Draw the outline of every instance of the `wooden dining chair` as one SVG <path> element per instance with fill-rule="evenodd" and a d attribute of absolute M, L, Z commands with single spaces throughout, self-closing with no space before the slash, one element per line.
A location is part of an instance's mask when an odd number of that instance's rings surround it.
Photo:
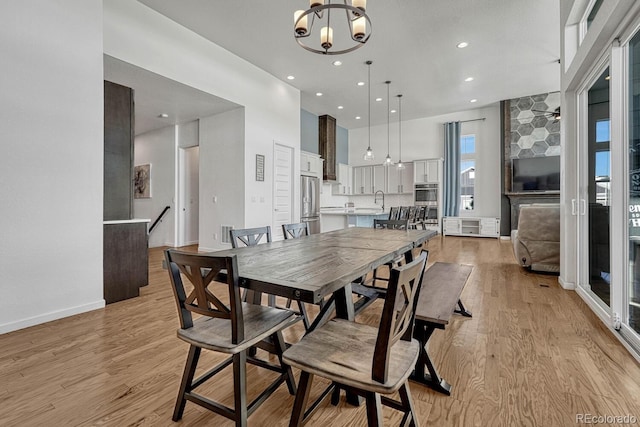
<path fill-rule="evenodd" d="M 293 239 L 298 238 L 304 236 L 308 236 L 310 233 L 309 226 L 307 222 L 301 222 L 303 223 L 282 224 L 282 227 L 285 240 L 293 238 Z"/>
<path fill-rule="evenodd" d="M 285 240 L 294 239 L 299 238 L 305 236 L 309 236 L 310 232 L 308 222 L 301 222 L 303 223 L 282 224 L 282 227 Z M 305 328 L 305 330 L 308 330 L 310 326 L 310 322 L 306 308 L 303 302 L 297 300 L 297 304 L 299 309 L 299 313 L 302 317 Z M 288 299 L 286 305 L 287 308 L 291 308 L 292 300 Z"/>
<path fill-rule="evenodd" d="M 409 222 L 408 219 L 400 220 L 392 220 L 374 219 L 374 223 L 373 228 L 380 229 L 385 229 L 383 228 L 389 229 L 404 230 L 408 229 Z"/>
<path fill-rule="evenodd" d="M 399 208 L 399 214 L 397 219 L 402 220 L 408 219 L 409 217 L 409 211 L 410 207 L 408 206 L 404 206 Z"/>
<path fill-rule="evenodd" d="M 389 216 L 388 220 L 397 220 L 399 216 L 399 207 L 391 207 L 390 209 Z"/>
<path fill-rule="evenodd" d="M 415 314 L 415 305 L 420 289 L 422 276 L 428 255 L 424 252 L 414 261 L 392 270 L 388 293 L 384 305 L 379 327 L 360 324 L 343 319 L 334 319 L 304 336 L 299 342 L 285 351 L 283 358 L 284 362 L 302 370 L 289 426 L 302 426 L 313 414 L 321 402 L 337 388 L 345 389 L 366 399 L 368 426 L 382 426 L 382 404 L 403 412 L 402 426 L 418 426 L 417 415 L 413 405 L 408 384 L 408 378 L 414 369 L 420 350 L 419 342 L 412 338 Z M 317 375 L 330 380 L 331 384 L 307 410 L 307 405 L 313 378 Z M 400 402 L 386 396 L 399 390 Z"/>
<path fill-rule="evenodd" d="M 374 223 L 373 227 L 377 229 L 387 229 L 404 230 L 408 229 L 409 223 L 408 219 L 400 220 L 384 220 L 374 219 Z M 364 285 L 375 291 L 380 296 L 384 296 L 386 292 L 386 288 L 376 286 L 376 281 L 382 281 L 387 282 L 388 278 L 379 275 L 380 268 L 375 268 L 373 271 L 372 283 Z M 389 262 L 383 265 L 390 270 L 394 267 L 401 265 L 404 261 L 404 256 L 400 256 Z"/>
<path fill-rule="evenodd" d="M 165 255 L 180 323 L 176 336 L 190 345 L 188 354 L 173 414 L 173 421 L 181 420 L 187 400 L 235 421 L 237 426 L 246 426 L 248 416 L 271 394 L 285 381 L 290 393 L 295 394 L 296 387 L 291 367 L 283 362 L 282 355 L 286 347 L 281 331 L 300 320 L 292 311 L 241 302 L 236 256 L 218 257 L 166 250 Z M 197 388 L 231 364 L 233 365 L 233 379 L 234 409 L 194 392 Z M 279 373 L 278 377 L 251 403 L 247 403 L 246 386 L 246 366 L 247 362 Z M 203 349 L 228 354 L 227 359 L 195 379 L 194 375 Z M 278 356 L 280 364 L 276 365 L 247 355 L 247 350 L 255 346 L 272 348 Z M 210 285 L 221 270 L 226 270 L 226 284 Z M 183 276 L 194 286 L 192 292 L 187 295 L 183 282 Z M 192 313 L 199 315 L 195 320 Z"/>
<path fill-rule="evenodd" d="M 271 226 L 260 227 L 243 229 L 230 229 L 230 238 L 233 249 L 234 248 L 250 246 L 256 246 L 265 238 L 267 243 L 272 241 Z M 247 301 L 249 298 L 253 303 L 260 304 L 261 294 L 250 291 L 246 291 L 243 296 L 243 301 Z M 275 296 L 273 295 L 268 295 L 268 305 L 272 307 L 276 307 Z"/>

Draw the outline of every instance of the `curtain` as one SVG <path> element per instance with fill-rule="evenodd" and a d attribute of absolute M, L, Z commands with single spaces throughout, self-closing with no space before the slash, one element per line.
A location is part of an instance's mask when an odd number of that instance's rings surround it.
<path fill-rule="evenodd" d="M 445 128 L 444 153 L 444 161 L 443 216 L 459 216 L 460 200 L 460 131 L 461 127 L 460 122 L 449 122 L 444 124 Z"/>

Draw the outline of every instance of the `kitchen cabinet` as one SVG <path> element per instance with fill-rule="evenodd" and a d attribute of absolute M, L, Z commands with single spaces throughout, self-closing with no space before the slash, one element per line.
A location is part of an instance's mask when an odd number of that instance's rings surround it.
<path fill-rule="evenodd" d="M 336 119 L 328 115 L 319 116 L 319 145 L 321 158 L 324 159 L 323 172 L 322 179 L 325 181 L 334 181 L 337 179 L 336 172 Z"/>
<path fill-rule="evenodd" d="M 337 166 L 337 179 L 338 183 L 332 186 L 332 195 L 352 195 L 353 181 L 352 167 L 345 164 L 339 163 Z"/>
<path fill-rule="evenodd" d="M 359 194 L 372 194 L 379 190 L 386 191 L 386 174 L 385 167 L 381 165 L 377 165 L 373 166 L 363 166 L 353 167 L 353 182 L 354 182 L 352 194 L 356 195 Z"/>
<path fill-rule="evenodd" d="M 404 163 L 405 168 L 400 170 L 393 166 L 388 169 L 387 180 L 387 193 L 392 194 L 410 194 L 413 192 L 414 176 L 414 170 L 413 163 L 409 162 Z"/>
<path fill-rule="evenodd" d="M 372 166 L 373 170 L 373 181 L 372 185 L 374 194 L 377 191 L 381 191 L 386 192 L 386 176 L 388 168 L 382 165 L 376 165 Z"/>
<path fill-rule="evenodd" d="M 490 237 L 499 238 L 500 234 L 500 219 L 492 217 L 478 218 L 480 217 L 445 217 L 443 221 L 443 234 L 446 235 L 469 236 L 474 237 Z"/>
<path fill-rule="evenodd" d="M 424 160 L 418 160 L 414 161 L 414 183 L 439 183 L 440 179 L 441 159 L 426 159 Z"/>
<path fill-rule="evenodd" d="M 373 170 L 372 166 L 359 166 L 357 167 L 353 167 L 353 189 L 352 194 L 373 194 Z"/>
<path fill-rule="evenodd" d="M 301 155 L 300 170 L 301 174 L 306 175 L 314 176 L 320 178 L 322 173 L 323 166 L 322 165 L 323 161 L 318 154 L 301 151 L 300 157 Z"/>

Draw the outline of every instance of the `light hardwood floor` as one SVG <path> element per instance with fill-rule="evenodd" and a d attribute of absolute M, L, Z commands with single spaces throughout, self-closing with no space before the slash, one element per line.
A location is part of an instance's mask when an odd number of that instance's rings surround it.
<path fill-rule="evenodd" d="M 576 426 L 576 414 L 622 415 L 631 414 L 640 419 L 640 367 L 574 292 L 562 290 L 556 276 L 535 274 L 522 269 L 514 262 L 510 242 L 493 239 L 441 237 L 429 241 L 430 263 L 441 261 L 475 265 L 462 297 L 473 318 L 455 317 L 445 331 L 435 331 L 428 349 L 441 375 L 454 386 L 450 398 L 411 382 L 413 397 L 422 426 Z M 166 271 L 161 268 L 162 250 L 150 250 L 150 285 L 141 289 L 141 296 L 98 310 L 0 336 L 0 426 L 140 425 L 172 426 L 171 415 L 188 346 L 176 338 L 177 314 Z M 249 418 L 249 426 L 287 426 L 294 397 L 283 386 Z M 314 426 L 366 426 L 365 409 L 348 406 L 343 398 L 336 408 L 326 401 L 308 424 Z M 188 402 L 181 425 L 198 426 L 228 426 L 232 423 Z M 232 405 L 231 373 L 228 367 L 222 379 L 208 388 L 212 396 Z M 249 398 L 275 374 L 249 367 Z M 382 305 L 376 301 L 357 320 L 375 324 Z M 397 425 L 401 417 L 394 410 L 384 408 L 385 425 Z M 302 331 L 301 323 L 285 333 L 286 340 L 295 341 Z M 317 379 L 313 393 L 318 393 L 324 384 Z M 216 361 L 221 357 L 208 353 L 205 360 Z"/>

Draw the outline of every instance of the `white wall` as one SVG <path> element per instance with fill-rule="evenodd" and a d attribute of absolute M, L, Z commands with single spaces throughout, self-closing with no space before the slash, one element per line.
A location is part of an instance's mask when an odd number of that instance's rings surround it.
<path fill-rule="evenodd" d="M 2 55 L 2 76 L 0 80 L 1 153 L 0 158 L 0 305 L 0 333 L 6 332 L 104 306 L 102 282 L 103 150 L 102 2 L 98 0 L 67 0 L 63 8 L 59 2 L 27 1 L 0 2 L 0 51 Z"/>
<path fill-rule="evenodd" d="M 174 246 L 176 206 L 174 202 L 175 198 L 176 150 L 176 127 L 169 126 L 156 130 L 135 136 L 134 153 L 134 165 L 151 164 L 151 198 L 145 199 L 134 199 L 133 210 L 133 218 L 144 218 L 154 221 L 166 206 L 172 207 L 165 215 L 162 221 L 158 223 L 149 237 L 149 247 Z"/>
<path fill-rule="evenodd" d="M 244 145 L 245 155 L 235 170 L 244 170 L 244 188 L 235 196 L 243 198 L 246 208 L 236 220 L 239 226 L 249 227 L 264 224 L 265 217 L 271 218 L 273 210 L 272 176 L 273 166 L 273 141 L 294 147 L 295 171 L 299 170 L 300 128 L 300 95 L 298 90 L 260 69 L 143 5 L 129 0 L 106 0 L 104 6 L 104 53 L 147 70 L 244 106 Z M 255 181 L 255 154 L 265 155 L 265 182 Z M 299 179 L 294 181 L 294 201 L 299 199 Z M 299 217 L 300 206 L 294 202 L 294 217 Z M 201 216 L 200 225 L 202 229 L 206 220 Z"/>
<path fill-rule="evenodd" d="M 501 195 L 500 174 L 502 167 L 500 160 L 501 139 L 500 134 L 500 106 L 496 104 L 484 108 L 413 120 L 403 121 L 402 128 L 402 161 L 409 161 L 430 158 L 442 158 L 444 154 L 444 123 L 451 121 L 461 121 L 485 118 L 485 120 L 462 123 L 461 128 L 462 134 L 476 134 L 476 194 L 474 198 L 474 210 L 469 212 L 461 211 L 461 215 L 476 216 L 500 217 L 500 199 Z M 363 155 L 368 143 L 368 135 L 367 128 L 349 130 L 349 165 L 364 165 Z M 371 146 L 376 156 L 376 162 L 382 162 L 387 153 L 387 124 L 377 126 L 371 128 Z M 399 152 L 397 123 L 391 123 L 391 144 L 390 154 L 395 162 L 398 158 Z M 405 204 L 412 201 L 406 196 L 396 196 L 398 204 Z M 353 198 L 359 206 L 366 206 L 366 198 L 360 196 Z M 390 199 L 384 201 L 387 206 L 395 205 L 396 201 Z"/>
<path fill-rule="evenodd" d="M 235 228 L 244 228 L 243 220 L 246 206 L 244 194 L 245 182 L 245 172 L 242 166 L 244 161 L 245 149 L 243 142 L 245 138 L 245 112 L 243 108 L 238 109 L 201 119 L 199 132 L 200 138 L 200 162 L 199 203 L 200 209 L 199 250 L 212 250 L 230 248 L 230 244 L 221 242 L 221 225 L 231 225 Z"/>

